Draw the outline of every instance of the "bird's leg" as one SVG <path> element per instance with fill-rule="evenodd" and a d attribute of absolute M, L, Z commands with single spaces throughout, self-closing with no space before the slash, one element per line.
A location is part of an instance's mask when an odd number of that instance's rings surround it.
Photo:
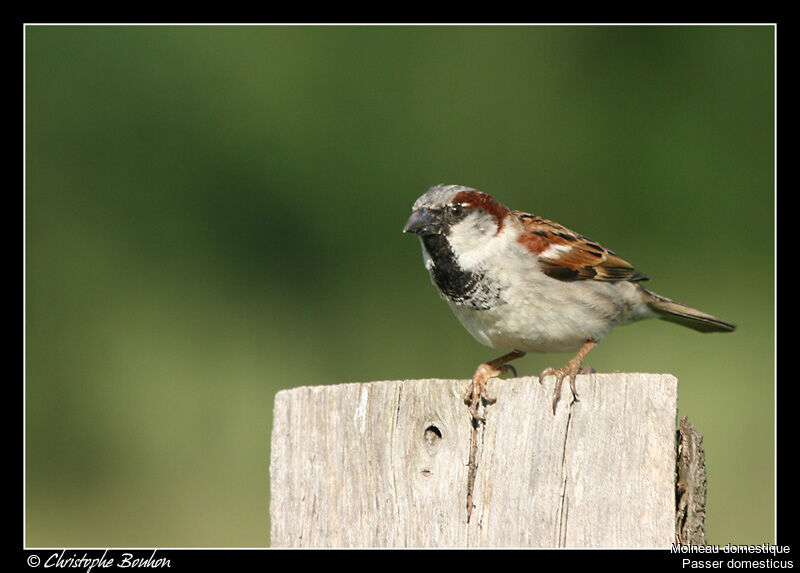
<path fill-rule="evenodd" d="M 489 379 L 500 375 L 509 371 L 516 373 L 515 369 L 507 363 L 515 359 L 522 357 L 525 353 L 521 351 L 515 350 L 511 352 L 493 360 L 479 365 L 466 392 L 464 399 L 465 403 L 469 406 L 473 419 L 480 422 L 484 422 L 484 417 L 478 413 L 478 408 L 481 402 L 493 403 L 497 400 L 488 397 L 486 394 L 486 384 Z"/>
<path fill-rule="evenodd" d="M 556 369 L 552 368 L 546 368 L 540 375 L 538 380 L 542 383 L 543 378 L 548 375 L 555 375 L 556 381 L 554 392 L 553 407 L 553 413 L 556 414 L 556 407 L 560 397 L 562 384 L 565 377 L 569 376 L 569 383 L 574 399 L 577 400 L 578 396 L 575 386 L 575 379 L 578 373 L 589 372 L 594 371 L 591 368 L 583 369 L 582 364 L 586 356 L 597 343 L 592 341 L 586 341 L 578 352 L 576 356 L 569 361 L 564 367 Z"/>

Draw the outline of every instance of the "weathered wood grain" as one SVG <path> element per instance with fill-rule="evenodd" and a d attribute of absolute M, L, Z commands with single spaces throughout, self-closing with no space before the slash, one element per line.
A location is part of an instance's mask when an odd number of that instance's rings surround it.
<path fill-rule="evenodd" d="M 679 429 L 677 432 L 678 452 L 676 471 L 676 499 L 677 503 L 675 539 L 676 543 L 687 545 L 705 545 L 705 510 L 707 483 L 702 433 L 697 430 L 685 415 L 681 420 Z"/>
<path fill-rule="evenodd" d="M 275 398 L 271 453 L 271 544 L 275 547 L 667 547 L 674 541 L 676 518 L 675 485 L 677 400 L 677 380 L 668 374 L 582 374 L 576 381 L 581 400 L 573 403 L 566 383 L 555 416 L 551 410 L 553 377 L 546 377 L 542 386 L 535 377 L 490 381 L 488 392 L 498 400 L 486 410 L 486 423 L 473 432 L 470 415 L 463 401 L 466 380 L 409 380 L 294 388 L 279 392 Z M 470 439 L 478 440 L 471 512 L 467 511 Z"/>

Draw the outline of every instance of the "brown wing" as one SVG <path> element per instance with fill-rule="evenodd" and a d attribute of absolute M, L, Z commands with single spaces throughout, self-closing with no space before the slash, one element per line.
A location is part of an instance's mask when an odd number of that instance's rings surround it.
<path fill-rule="evenodd" d="M 574 232 L 559 224 L 537 216 L 518 211 L 512 212 L 522 222 L 524 230 L 518 240 L 538 257 L 543 272 L 553 278 L 566 281 L 585 280 L 618 281 L 622 280 L 633 281 L 647 280 L 646 276 L 635 269 L 631 264 L 593 240 Z"/>

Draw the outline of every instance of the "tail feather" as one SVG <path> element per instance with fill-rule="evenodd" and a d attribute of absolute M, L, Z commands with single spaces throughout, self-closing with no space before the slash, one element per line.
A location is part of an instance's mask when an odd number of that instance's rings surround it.
<path fill-rule="evenodd" d="M 652 292 L 640 286 L 645 293 L 647 304 L 661 319 L 688 327 L 701 332 L 732 332 L 737 327 L 733 324 L 678 302 Z"/>

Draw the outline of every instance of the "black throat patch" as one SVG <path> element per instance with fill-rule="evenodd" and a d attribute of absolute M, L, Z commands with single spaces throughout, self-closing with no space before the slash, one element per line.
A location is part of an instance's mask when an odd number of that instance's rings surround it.
<path fill-rule="evenodd" d="M 483 274 L 465 270 L 460 268 L 446 236 L 439 234 L 421 236 L 424 246 L 432 260 L 433 264 L 430 270 L 433 281 L 443 296 L 457 304 L 461 304 L 477 310 L 483 310 L 491 308 L 497 304 L 499 298 L 498 293 L 487 285 Z"/>

